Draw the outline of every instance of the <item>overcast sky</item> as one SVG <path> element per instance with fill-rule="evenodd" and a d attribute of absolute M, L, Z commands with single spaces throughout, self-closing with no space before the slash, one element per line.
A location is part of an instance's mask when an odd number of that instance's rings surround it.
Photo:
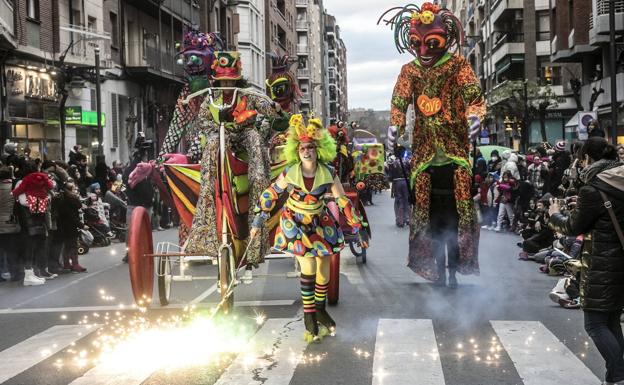
<path fill-rule="evenodd" d="M 366 0 L 324 0 L 324 5 L 328 13 L 334 15 L 340 28 L 342 38 L 347 48 L 347 62 L 348 100 L 349 108 L 371 108 L 377 110 L 388 110 L 390 106 L 390 100 L 395 81 L 403 64 L 409 62 L 413 57 L 410 53 L 399 54 L 395 47 L 393 35 L 388 26 L 375 24 L 379 17 L 385 10 L 395 6 L 402 6 L 408 3 L 420 4 L 424 1 Z"/>

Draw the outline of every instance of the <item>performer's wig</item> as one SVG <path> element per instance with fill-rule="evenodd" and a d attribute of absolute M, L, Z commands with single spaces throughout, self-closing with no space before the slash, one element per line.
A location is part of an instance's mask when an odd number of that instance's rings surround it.
<path fill-rule="evenodd" d="M 418 25 L 429 25 L 433 28 L 440 27 L 446 31 L 446 41 L 443 43 L 447 50 L 455 49 L 458 52 L 464 42 L 464 31 L 460 21 L 452 12 L 445 8 L 441 8 L 436 4 L 426 2 L 420 7 L 414 4 L 409 4 L 403 7 L 394 7 L 384 12 L 378 20 L 377 24 L 383 21 L 387 25 L 389 25 L 394 32 L 395 43 L 397 50 L 401 53 L 406 51 L 417 57 L 418 53 L 412 43 L 412 38 Z M 388 19 L 384 19 L 388 14 L 392 16 Z"/>
<path fill-rule="evenodd" d="M 333 161 L 336 156 L 336 143 L 328 131 L 323 126 L 319 118 L 310 118 L 306 126 L 302 114 L 294 114 L 290 119 L 290 125 L 284 151 L 284 155 L 288 165 L 300 162 L 298 149 L 300 143 L 314 143 L 316 146 L 317 162 L 327 164 Z"/>

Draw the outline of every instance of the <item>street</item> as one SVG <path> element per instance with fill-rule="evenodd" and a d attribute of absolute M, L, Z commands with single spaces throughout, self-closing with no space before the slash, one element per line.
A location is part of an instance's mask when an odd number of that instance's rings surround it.
<path fill-rule="evenodd" d="M 102 338 L 97 329 L 140 330 L 136 323 L 154 326 L 162 319 L 183 315 L 185 305 L 194 304 L 198 314 L 219 300 L 214 279 L 174 283 L 170 308 L 160 308 L 156 286 L 153 307 L 142 313 L 133 307 L 127 266 L 121 262 L 125 245 L 116 243 L 107 248 L 94 248 L 80 260 L 88 273 L 63 275 L 38 287 L 24 287 L 17 283 L 0 283 L 0 383 L 25 385 L 38 384 L 243 384 L 300 385 L 323 384 L 424 384 L 486 385 L 503 384 L 550 385 L 559 384 L 598 385 L 603 377 L 603 361 L 583 329 L 582 311 L 564 309 L 549 301 L 548 294 L 557 280 L 539 272 L 537 263 L 518 261 L 517 236 L 486 231 L 481 234 L 480 254 L 481 276 L 459 277 L 459 289 L 437 288 L 415 275 L 406 266 L 408 230 L 395 228 L 389 191 L 373 197 L 375 205 L 366 207 L 373 233 L 366 265 L 356 264 L 348 249 L 343 251 L 340 281 L 340 302 L 329 310 L 338 325 L 337 337 L 326 337 L 321 343 L 306 345 L 302 339 L 303 327 L 298 279 L 285 276 L 294 267 L 291 259 L 270 260 L 261 269 L 251 285 L 239 285 L 235 291 L 236 310 L 228 322 L 240 325 L 240 334 L 211 330 L 202 335 L 202 329 L 193 329 L 193 335 L 178 335 L 185 345 L 177 346 L 176 338 L 153 338 L 134 352 L 129 344 L 122 359 L 94 362 Z M 193 265 L 193 274 L 216 275 L 216 266 Z M 156 241 L 177 239 L 176 229 L 153 233 Z M 245 339 L 236 351 L 226 352 L 241 338 Z M 211 345 L 212 337 L 227 346 Z"/>

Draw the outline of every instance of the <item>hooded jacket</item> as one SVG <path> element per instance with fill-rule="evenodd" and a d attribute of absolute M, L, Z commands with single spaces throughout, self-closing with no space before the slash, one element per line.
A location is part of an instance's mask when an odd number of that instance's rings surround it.
<path fill-rule="evenodd" d="M 599 191 L 604 192 L 612 204 L 613 209 L 621 227 L 624 228 L 624 165 L 615 161 L 601 160 L 591 165 L 586 172 L 586 185 L 579 190 L 576 209 L 567 216 L 560 214 L 555 214 L 550 217 L 549 225 L 555 230 L 567 235 L 575 235 L 585 234 L 581 257 L 582 266 L 580 287 L 581 303 L 584 310 L 607 312 L 621 310 L 624 305 L 624 250 L 619 240 L 608 212 Z"/>
<path fill-rule="evenodd" d="M 517 154 L 511 153 L 507 154 L 508 150 L 503 153 L 503 158 L 507 159 L 503 165 L 501 171 L 502 176 L 506 171 L 510 171 L 514 179 L 520 180 L 520 175 L 517 163 L 518 163 L 518 158 Z"/>

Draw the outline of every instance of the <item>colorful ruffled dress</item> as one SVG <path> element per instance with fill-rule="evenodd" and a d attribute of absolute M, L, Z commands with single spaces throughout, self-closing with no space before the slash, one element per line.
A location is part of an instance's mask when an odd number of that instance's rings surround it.
<path fill-rule="evenodd" d="M 331 192 L 335 174 L 334 169 L 327 165 L 318 164 L 312 187 L 307 189 L 300 163 L 287 168 L 283 174 L 288 186 L 282 190 L 275 182 L 261 194 L 259 202 L 255 209 L 259 218 L 267 219 L 282 194 L 288 193 L 288 198 L 281 212 L 280 223 L 275 238 L 273 249 L 298 256 L 313 257 L 329 256 L 338 252 L 344 247 L 344 238 L 343 234 L 323 200 L 324 195 Z M 341 212 L 346 218 L 349 225 L 356 231 L 360 230 L 363 222 L 352 206 L 348 198 L 344 196 L 337 199 L 336 202 Z"/>

